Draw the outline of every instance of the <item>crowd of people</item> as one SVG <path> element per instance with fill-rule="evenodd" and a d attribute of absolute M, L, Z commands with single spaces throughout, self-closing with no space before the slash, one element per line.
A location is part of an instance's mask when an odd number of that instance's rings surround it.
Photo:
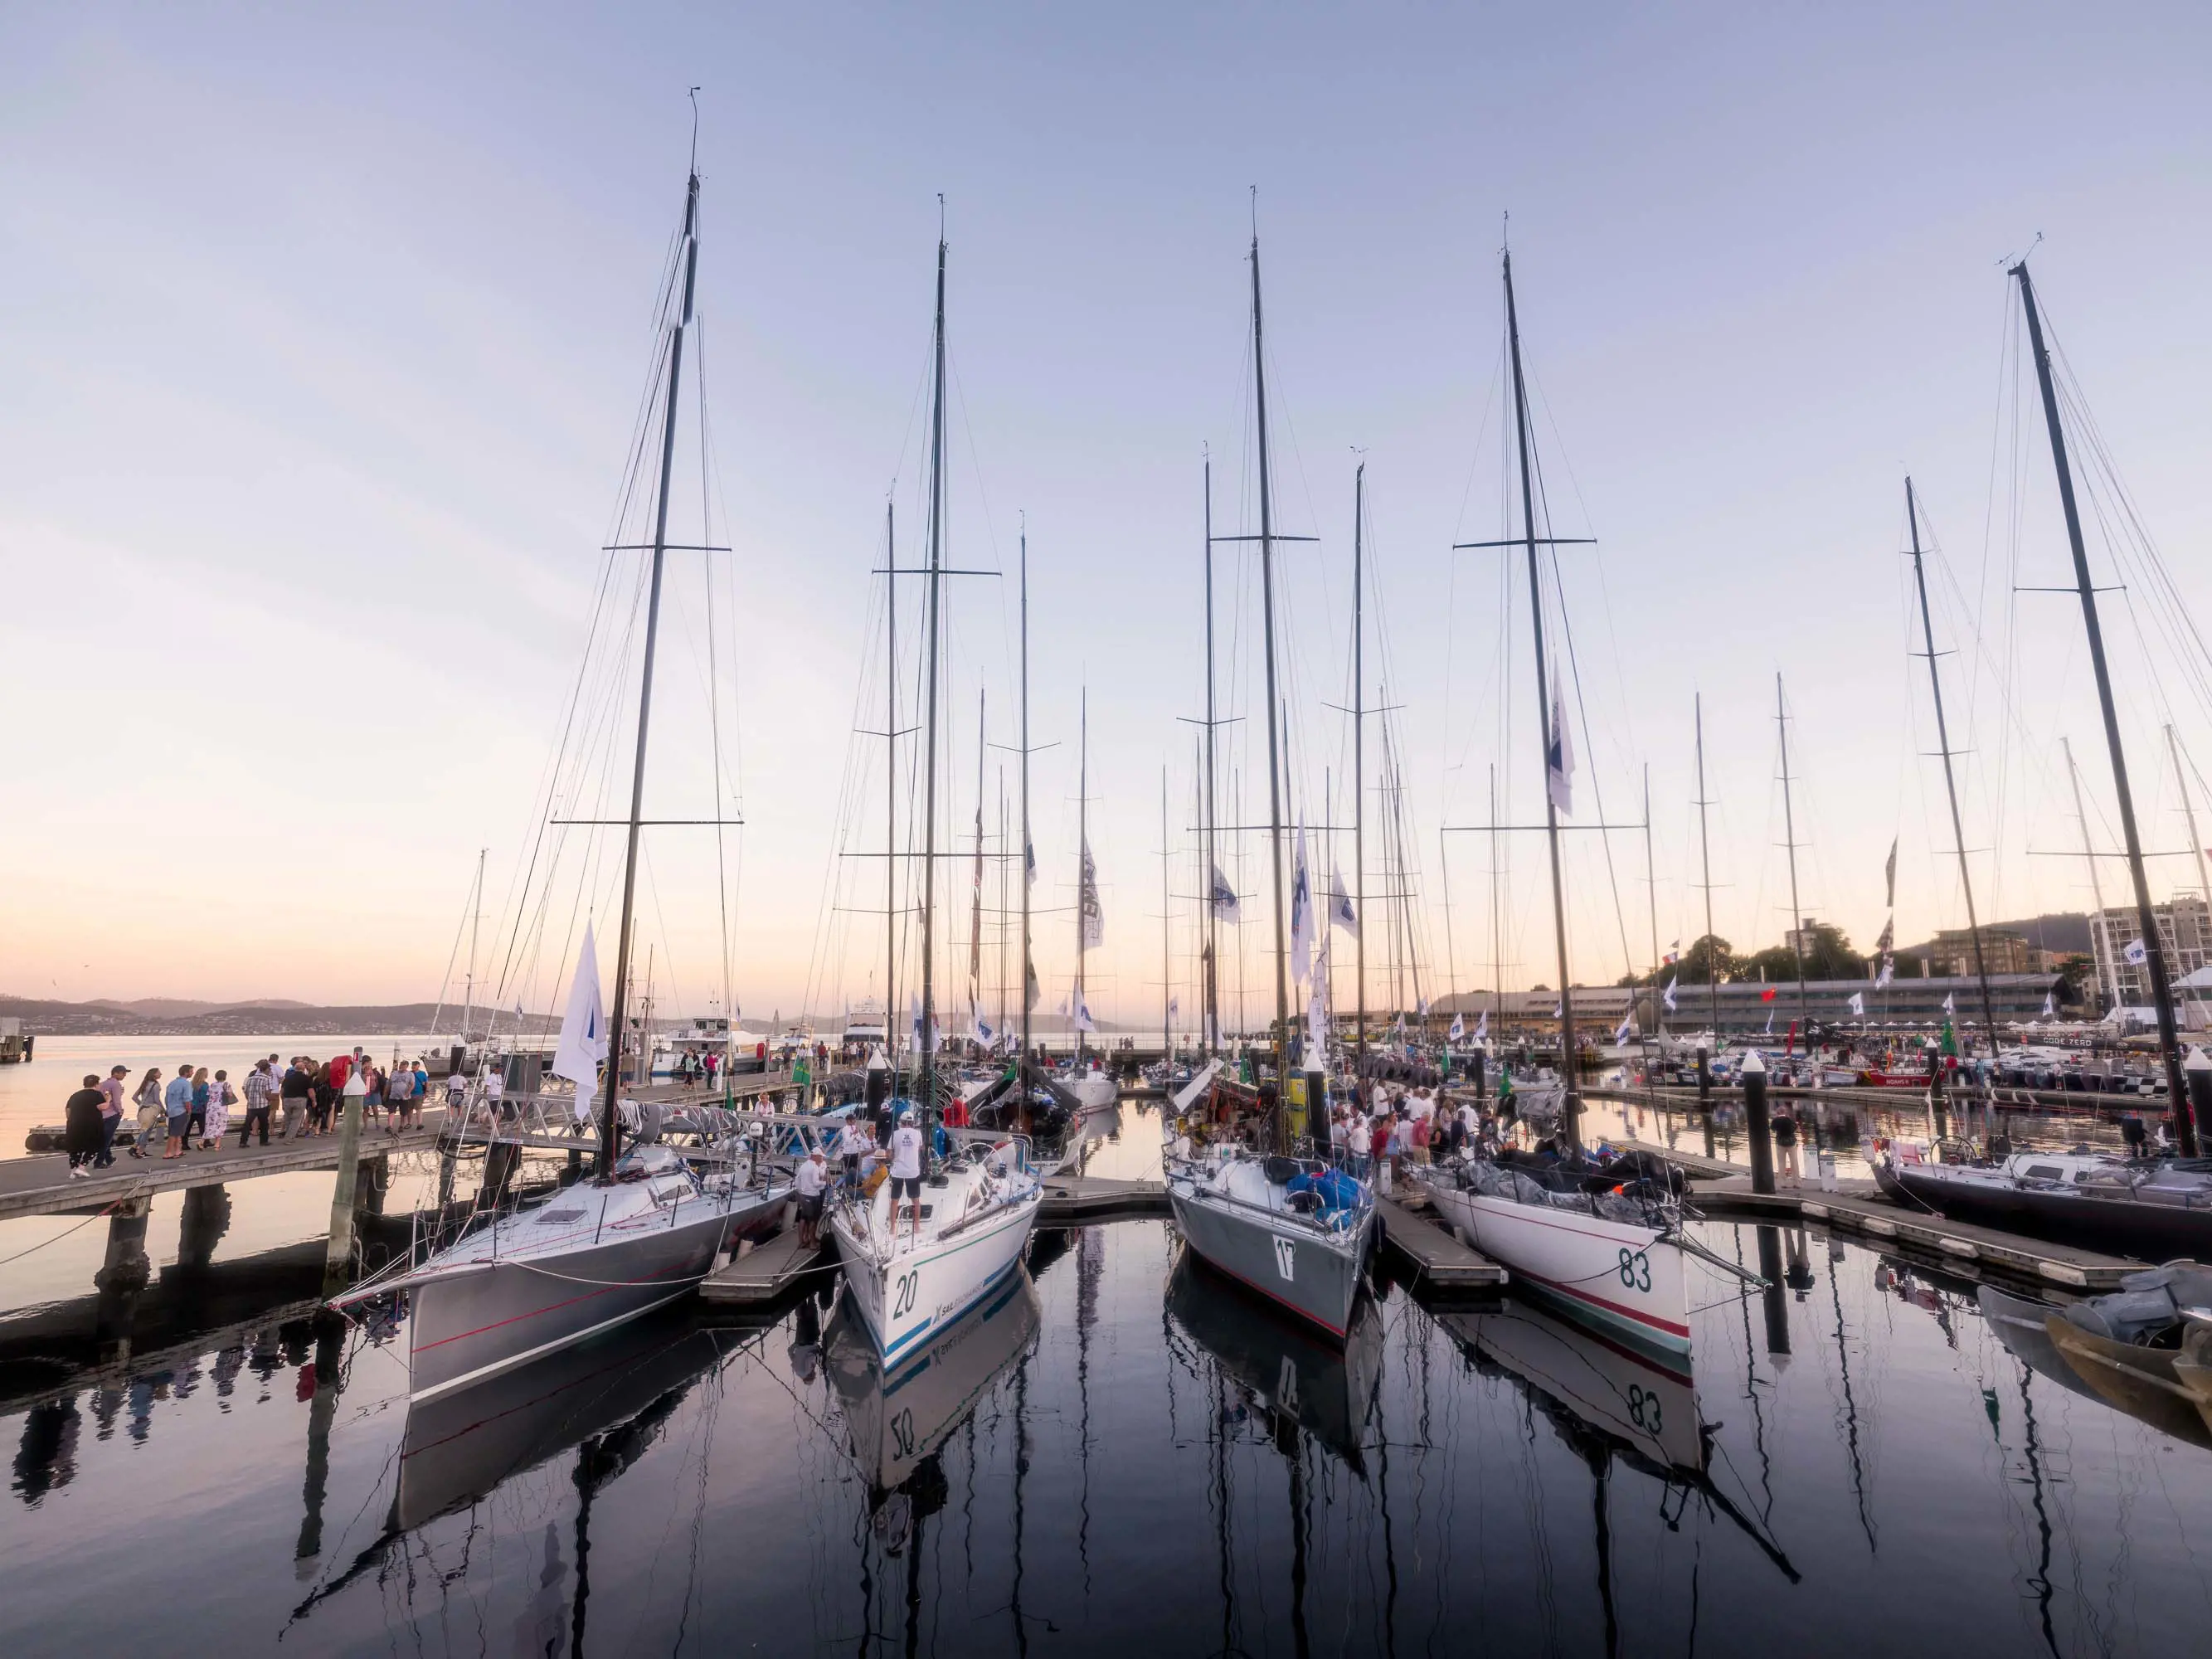
<path fill-rule="evenodd" d="M 358 1097 L 364 1129 L 381 1120 L 386 1135 L 418 1124 L 431 1081 L 420 1058 L 381 1066 L 361 1046 L 326 1060 L 300 1054 L 283 1062 L 276 1054 L 258 1060 L 235 1083 L 227 1069 L 183 1063 L 167 1074 L 159 1066 L 144 1069 L 133 1089 L 130 1066 L 115 1065 L 105 1078 L 89 1073 L 65 1104 L 64 1143 L 70 1179 L 82 1179 L 116 1164 L 116 1145 L 128 1105 L 137 1111 L 129 1157 L 168 1160 L 218 1147 L 236 1122 L 240 1150 L 254 1140 L 312 1139 L 337 1133 L 340 1107 Z"/>

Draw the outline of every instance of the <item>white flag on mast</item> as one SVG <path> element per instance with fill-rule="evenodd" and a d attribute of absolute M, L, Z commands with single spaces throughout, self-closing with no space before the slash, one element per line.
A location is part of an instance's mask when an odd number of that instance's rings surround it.
<path fill-rule="evenodd" d="M 1216 864 L 1212 868 L 1211 902 L 1214 915 L 1218 920 L 1234 925 L 1241 921 L 1241 902 L 1234 885 Z"/>
<path fill-rule="evenodd" d="M 1096 868 L 1086 839 L 1081 848 L 1079 896 L 1081 940 L 1085 950 L 1100 948 L 1103 939 L 1103 914 L 1098 890 Z"/>
<path fill-rule="evenodd" d="M 1352 899 L 1347 891 L 1340 871 L 1333 866 L 1329 918 L 1332 925 L 1342 928 L 1357 938 L 1358 932 L 1358 919 Z"/>

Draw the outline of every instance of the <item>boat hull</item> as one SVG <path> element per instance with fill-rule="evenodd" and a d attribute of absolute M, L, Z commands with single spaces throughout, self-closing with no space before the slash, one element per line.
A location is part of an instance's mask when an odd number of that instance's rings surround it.
<path fill-rule="evenodd" d="M 948 1237 L 933 1239 L 880 1256 L 854 1230 L 848 1217 L 839 1213 L 832 1222 L 854 1305 L 886 1362 L 897 1362 L 930 1334 L 957 1320 L 1021 1264 L 1042 1199 L 1041 1187 L 1005 1209 Z"/>
<path fill-rule="evenodd" d="M 1641 1345 L 1683 1354 L 1690 1348 L 1685 1273 L 1681 1251 L 1663 1243 L 1658 1229 L 1474 1193 L 1436 1181 L 1426 1188 L 1440 1215 L 1470 1237 L 1478 1249 L 1508 1267 L 1515 1287 L 1542 1293 L 1587 1323 Z"/>
<path fill-rule="evenodd" d="M 1279 1220 L 1266 1211 L 1208 1195 L 1188 1182 L 1169 1181 L 1169 1195 L 1176 1225 L 1187 1245 L 1206 1264 L 1343 1341 L 1350 1329 L 1373 1230 L 1372 1210 L 1358 1230 L 1328 1239 L 1287 1218 Z"/>
<path fill-rule="evenodd" d="M 1983 1224 L 2063 1243 L 2158 1263 L 2179 1259 L 2212 1260 L 2212 1210 L 2161 1206 L 2132 1200 L 2098 1198 L 2068 1190 L 2041 1191 L 1998 1182 L 1945 1176 L 1929 1171 L 1944 1166 L 1877 1165 L 1875 1173 L 1884 1191 L 1954 1220 Z"/>
<path fill-rule="evenodd" d="M 408 1287 L 411 1401 L 422 1401 L 500 1374 L 588 1339 L 691 1292 L 728 1239 L 771 1226 L 784 1206 L 781 1194 L 732 1206 L 696 1201 L 697 1215 L 665 1227 L 611 1230 L 605 1242 L 550 1255 L 486 1261 L 424 1279 Z"/>
<path fill-rule="evenodd" d="M 2212 1446 L 2212 1425 L 2199 1415 L 2191 1391 L 2176 1377 L 2177 1352 L 2106 1339 L 2069 1322 L 2061 1313 L 2051 1313 L 2045 1322 L 2050 1339 L 2071 1367 L 2096 1394 L 2119 1410 L 2178 1439 L 2202 1446 Z"/>

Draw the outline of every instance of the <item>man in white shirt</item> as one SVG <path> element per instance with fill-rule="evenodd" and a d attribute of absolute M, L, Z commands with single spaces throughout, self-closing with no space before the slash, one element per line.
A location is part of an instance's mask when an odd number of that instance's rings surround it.
<path fill-rule="evenodd" d="M 799 1243 L 802 1249 L 811 1249 L 819 1246 L 819 1227 L 828 1178 L 826 1161 L 822 1149 L 817 1146 L 811 1149 L 807 1157 L 798 1167 L 794 1184 L 798 1200 Z"/>
<path fill-rule="evenodd" d="M 902 1113 L 890 1139 L 890 1222 L 894 1240 L 902 1199 L 911 1197 L 913 1206 L 912 1240 L 917 1243 L 921 1218 L 923 1136 L 915 1121 L 913 1110 L 910 1107 Z"/>
<path fill-rule="evenodd" d="M 837 1139 L 837 1151 L 842 1161 L 843 1184 L 848 1188 L 859 1186 L 863 1162 L 874 1146 L 873 1136 L 865 1119 L 856 1115 L 848 1119 Z"/>

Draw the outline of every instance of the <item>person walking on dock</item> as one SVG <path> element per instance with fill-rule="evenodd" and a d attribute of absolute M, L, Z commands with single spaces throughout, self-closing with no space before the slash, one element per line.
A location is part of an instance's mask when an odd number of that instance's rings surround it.
<path fill-rule="evenodd" d="M 70 1095 L 65 1105 L 64 1149 L 68 1155 L 68 1174 L 70 1180 L 90 1178 L 94 1161 L 99 1155 L 102 1137 L 102 1112 L 105 1103 L 98 1074 L 85 1074 L 81 1088 Z"/>
<path fill-rule="evenodd" d="M 102 1120 L 102 1143 L 94 1165 L 99 1168 L 112 1167 L 115 1161 L 113 1149 L 122 1120 L 125 1097 L 125 1081 L 130 1074 L 127 1066 L 117 1065 L 112 1068 L 110 1075 L 99 1085 L 103 1098 Z"/>
<path fill-rule="evenodd" d="M 278 1133 L 279 1139 L 304 1138 L 307 1126 L 312 1094 L 312 1080 L 302 1057 L 295 1056 L 283 1073 L 279 1088 L 283 1117 Z"/>
<path fill-rule="evenodd" d="M 140 1084 L 131 1097 L 138 1110 L 133 1143 L 129 1153 L 132 1158 L 143 1159 L 149 1156 L 146 1148 L 166 1132 L 166 1113 L 160 1067 L 149 1067 L 143 1074 Z"/>
<path fill-rule="evenodd" d="M 189 1106 L 185 1137 L 187 1152 L 195 1138 L 204 1140 L 210 1091 L 210 1075 L 208 1067 L 199 1066 L 190 1072 L 190 1088 Z"/>
<path fill-rule="evenodd" d="M 220 1145 L 226 1135 L 230 1107 L 240 1100 L 238 1090 L 228 1081 L 227 1070 L 217 1070 L 208 1085 L 202 1150 L 211 1149 Z"/>
<path fill-rule="evenodd" d="M 272 1101 L 279 1084 L 273 1073 L 270 1060 L 258 1061 L 245 1080 L 244 1089 L 246 1110 L 241 1121 L 240 1150 L 246 1148 L 258 1121 L 262 1146 L 269 1145 Z"/>
<path fill-rule="evenodd" d="M 192 1114 L 194 1088 L 192 1066 L 180 1064 L 164 1097 L 167 1141 L 162 1157 L 166 1161 L 184 1156 L 185 1138 L 189 1133 Z"/>

